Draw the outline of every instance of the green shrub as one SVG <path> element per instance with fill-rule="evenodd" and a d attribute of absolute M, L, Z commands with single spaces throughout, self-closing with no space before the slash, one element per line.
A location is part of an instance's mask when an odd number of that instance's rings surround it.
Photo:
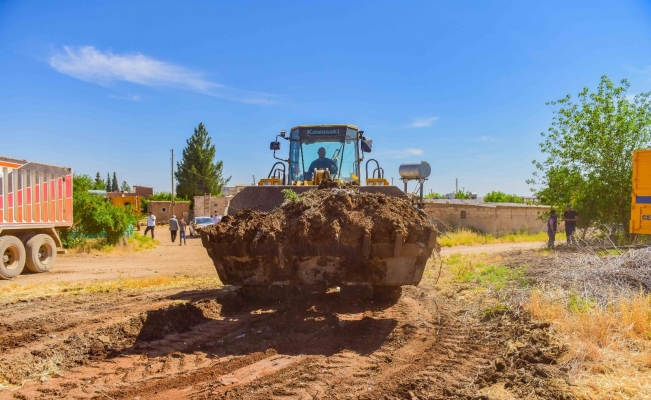
<path fill-rule="evenodd" d="M 434 192 L 430 191 L 431 192 L 427 194 L 423 197 L 425 198 L 430 199 L 441 199 L 445 198 L 445 196 L 437 192 Z"/>
<path fill-rule="evenodd" d="M 159 192 L 149 196 L 149 201 L 170 201 L 172 200 L 172 196 L 171 192 Z M 174 197 L 175 201 L 190 201 L 190 199 L 188 199 L 182 196 L 175 195 Z"/>
<path fill-rule="evenodd" d="M 87 175 L 77 175 L 73 180 L 73 230 L 82 235 L 76 235 L 77 239 L 72 239 L 70 232 L 66 233 L 66 243 L 73 246 L 79 242 L 79 237 L 83 237 L 83 235 L 91 235 L 97 237 L 105 236 L 105 241 L 109 244 L 117 244 L 129 227 L 131 225 L 136 223 L 136 218 L 132 213 L 130 207 L 114 206 L 104 197 L 88 193 L 93 184 L 92 179 Z"/>
<path fill-rule="evenodd" d="M 503 192 L 499 191 L 492 191 L 484 196 L 484 202 L 507 203 L 523 203 L 523 198 L 519 196 L 512 194 L 507 194 Z"/>
<path fill-rule="evenodd" d="M 471 193 L 470 191 L 466 191 L 464 187 L 463 189 L 458 191 L 454 192 L 454 198 L 457 199 L 470 199 L 471 197 Z"/>
<path fill-rule="evenodd" d="M 300 200 L 300 196 L 294 191 L 291 189 L 284 189 L 280 192 L 283 194 L 285 200 L 287 200 L 293 203 L 297 202 Z"/>

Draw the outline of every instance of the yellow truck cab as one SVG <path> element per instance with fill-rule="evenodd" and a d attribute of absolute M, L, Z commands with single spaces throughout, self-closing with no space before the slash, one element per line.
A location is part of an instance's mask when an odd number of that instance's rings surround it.
<path fill-rule="evenodd" d="M 632 181 L 632 204 L 630 226 L 630 233 L 637 234 L 651 234 L 651 150 L 634 150 Z"/>

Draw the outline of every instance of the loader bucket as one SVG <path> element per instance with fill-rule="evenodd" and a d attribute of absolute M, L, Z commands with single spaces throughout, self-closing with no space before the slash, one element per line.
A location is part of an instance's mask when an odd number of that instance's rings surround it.
<path fill-rule="evenodd" d="M 283 288 L 305 288 L 306 292 L 324 291 L 335 286 L 344 291 L 354 288 L 368 288 L 376 296 L 400 296 L 400 285 L 418 285 L 422 277 L 427 261 L 437 246 L 437 231 L 423 211 L 416 209 L 397 187 L 353 187 L 320 189 L 295 187 L 248 187 L 232 199 L 229 214 L 218 224 L 201 230 L 202 243 L 213 261 L 221 281 L 225 284 L 241 286 L 251 292 L 267 292 Z M 290 188 L 302 196 L 296 200 L 285 200 L 281 191 L 285 188 Z"/>

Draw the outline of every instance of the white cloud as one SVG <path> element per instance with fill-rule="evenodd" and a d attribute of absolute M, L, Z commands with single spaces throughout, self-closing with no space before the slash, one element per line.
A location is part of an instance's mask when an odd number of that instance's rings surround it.
<path fill-rule="evenodd" d="M 140 101 L 140 96 L 136 95 L 119 96 L 117 95 L 110 95 L 109 97 L 114 99 L 132 101 Z"/>
<path fill-rule="evenodd" d="M 488 136 L 482 135 L 479 140 L 482 142 L 493 142 L 496 140 L 493 138 Z"/>
<path fill-rule="evenodd" d="M 50 65 L 59 72 L 84 81 L 105 86 L 117 81 L 123 81 L 150 87 L 170 87 L 197 92 L 211 96 L 248 103 L 265 104 L 274 103 L 273 96 L 261 93 L 253 93 L 232 88 L 208 80 L 201 73 L 176 65 L 151 58 L 141 54 L 130 54 L 122 55 L 99 51 L 93 46 L 76 47 L 64 46 L 64 52 L 55 55 L 50 58 Z"/>
<path fill-rule="evenodd" d="M 423 150 L 415 148 L 406 148 L 404 149 L 393 150 L 385 151 L 380 151 L 375 153 L 375 155 L 380 156 L 391 158 L 398 159 L 421 155 L 423 154 Z"/>
<path fill-rule="evenodd" d="M 422 128 L 431 126 L 438 118 L 439 117 L 429 117 L 427 118 L 419 118 L 413 119 L 415 120 L 406 127 L 413 128 Z"/>
<path fill-rule="evenodd" d="M 651 66 L 644 67 L 640 68 L 636 66 L 632 65 L 623 65 L 624 68 L 634 73 L 642 74 L 646 74 L 651 73 Z"/>

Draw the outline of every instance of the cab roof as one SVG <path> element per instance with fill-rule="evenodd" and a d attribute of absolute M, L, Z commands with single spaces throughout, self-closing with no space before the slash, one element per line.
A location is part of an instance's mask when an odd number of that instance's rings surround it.
<path fill-rule="evenodd" d="M 293 130 L 303 128 L 310 128 L 329 127 L 345 127 L 357 130 L 359 131 L 359 130 L 358 126 L 346 124 L 321 124 L 317 125 L 301 125 L 292 127 L 291 130 Z"/>

